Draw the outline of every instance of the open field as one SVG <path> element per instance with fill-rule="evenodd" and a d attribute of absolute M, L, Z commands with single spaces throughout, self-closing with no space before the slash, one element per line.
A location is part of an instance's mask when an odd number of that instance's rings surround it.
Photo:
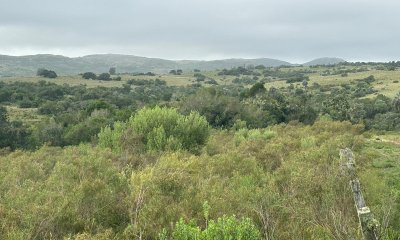
<path fill-rule="evenodd" d="M 283 72 L 302 71 L 310 71 L 311 73 L 306 74 L 309 78 L 309 86 L 315 83 L 324 86 L 335 86 L 343 84 L 352 84 L 355 80 L 365 78 L 372 75 L 375 77 L 376 81 L 372 83 L 373 88 L 379 92 L 365 96 L 367 97 L 372 97 L 373 95 L 382 94 L 392 98 L 400 91 L 400 71 L 395 71 L 368 69 L 365 71 L 353 73 L 348 73 L 347 76 L 335 75 L 330 75 L 324 76 L 323 72 L 329 70 L 329 68 L 323 67 L 314 68 L 304 67 L 292 67 L 279 69 Z M 153 80 L 158 79 L 166 81 L 168 86 L 185 86 L 196 83 L 196 78 L 193 76 L 194 72 L 185 72 L 181 75 L 159 74 L 155 76 L 134 76 L 127 74 L 118 75 L 123 80 L 119 81 L 110 81 L 90 80 L 82 79 L 82 77 L 77 75 L 73 76 L 60 76 L 55 79 L 50 79 L 36 76 L 34 77 L 4 77 L 0 78 L 0 81 L 7 82 L 13 82 L 17 81 L 24 82 L 35 82 L 44 81 L 53 82 L 61 85 L 66 84 L 73 85 L 85 85 L 90 88 L 97 87 L 121 87 L 127 80 L 134 79 Z M 229 85 L 237 77 L 228 75 L 218 75 L 218 71 L 208 71 L 200 73 L 208 78 L 216 80 L 221 85 Z M 287 87 L 291 84 L 286 83 L 285 79 L 275 78 L 267 81 L 265 85 L 267 89 L 271 87 L 280 88 Z M 297 83 L 293 83 L 293 85 L 301 88 L 302 86 L 301 82 Z M 249 87 L 253 84 L 247 84 L 246 87 Z M 263 79 L 262 75 L 259 80 Z M 254 76 L 246 76 L 251 78 Z"/>
<path fill-rule="evenodd" d="M 8 117 L 10 121 L 21 121 L 24 123 L 30 124 L 42 122 L 41 121 L 46 118 L 46 116 L 38 114 L 37 108 L 20 108 L 16 106 L 5 106 L 7 110 L 8 114 Z"/>
<path fill-rule="evenodd" d="M 0 81 L 7 82 L 34 82 L 45 81 L 54 83 L 62 85 L 64 84 L 68 84 L 72 86 L 79 85 L 85 85 L 90 88 L 97 87 L 122 87 L 123 84 L 126 84 L 126 81 L 132 79 L 136 79 L 153 80 L 158 79 L 166 81 L 168 86 L 185 86 L 193 83 L 189 80 L 193 79 L 193 75 L 169 75 L 147 76 L 141 76 L 121 75 L 121 81 L 111 81 L 89 80 L 84 79 L 80 76 L 76 75 L 77 76 L 60 76 L 55 79 L 51 79 L 37 76 L 33 77 L 4 77 L 0 78 Z"/>
<path fill-rule="evenodd" d="M 83 79 L 79 76 L 60 76 L 55 79 L 51 79 L 37 76 L 33 77 L 6 77 L 0 78 L 0 81 L 7 82 L 36 82 L 43 81 L 50 82 L 62 85 L 64 84 L 68 84 L 73 86 L 78 85 L 85 85 L 90 88 L 95 87 L 122 87 L 123 81 L 107 81 L 91 80 L 87 80 Z"/>
<path fill-rule="evenodd" d="M 394 81 L 400 81 L 400 71 L 390 71 L 372 70 L 369 71 L 356 73 L 350 73 L 345 77 L 341 77 L 340 75 L 330 76 L 323 76 L 316 74 L 310 75 L 310 84 L 315 82 L 321 85 L 339 85 L 345 83 L 350 83 L 355 80 L 365 78 L 372 75 L 375 77 L 376 81 L 372 83 L 374 89 L 378 90 L 378 93 L 385 95 L 389 97 L 394 97 L 400 90 L 400 82 L 395 83 Z"/>
<path fill-rule="evenodd" d="M 354 73 L 349 73 L 348 76 L 343 77 L 339 75 L 335 75 L 323 76 L 319 73 L 315 73 L 309 74 L 310 79 L 309 86 L 310 86 L 314 83 L 324 86 L 328 85 L 335 86 L 343 84 L 349 84 L 354 83 L 355 80 L 366 78 L 372 75 L 375 77 L 376 81 L 372 83 L 373 88 L 379 92 L 366 96 L 367 97 L 372 97 L 373 95 L 382 94 L 392 98 L 400 91 L 400 82 L 395 82 L 400 80 L 400 71 L 392 71 L 372 70 L 369 71 Z M 266 89 L 267 88 L 273 87 L 277 88 L 288 87 L 290 84 L 283 80 L 274 80 L 276 81 L 269 82 L 265 84 Z M 294 83 L 295 86 L 301 87 L 303 85 L 300 83 Z"/>

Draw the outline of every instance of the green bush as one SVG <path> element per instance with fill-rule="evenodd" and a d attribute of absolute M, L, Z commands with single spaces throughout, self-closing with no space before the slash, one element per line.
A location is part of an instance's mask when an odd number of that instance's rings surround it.
<path fill-rule="evenodd" d="M 109 147 L 115 150 L 120 151 L 124 149 L 122 139 L 124 136 L 126 139 L 139 137 L 144 145 L 147 151 L 156 151 L 185 149 L 193 152 L 198 152 L 200 147 L 204 145 L 209 135 L 209 127 L 205 118 L 201 116 L 196 112 L 192 112 L 187 116 L 179 114 L 176 109 L 168 108 L 162 108 L 158 107 L 152 108 L 145 108 L 141 110 L 135 115 L 131 117 L 127 123 L 117 123 L 114 130 L 109 127 L 102 129 L 99 135 L 99 145 L 105 147 Z M 129 132 L 131 136 L 126 135 Z"/>
<path fill-rule="evenodd" d="M 102 80 L 107 81 L 111 80 L 111 77 L 109 73 L 101 73 L 97 78 L 98 80 Z"/>
<path fill-rule="evenodd" d="M 194 239 L 203 240 L 228 239 L 237 240 L 257 240 L 261 239 L 261 235 L 259 231 L 249 218 L 243 218 L 240 220 L 236 219 L 235 216 L 227 217 L 229 216 L 223 216 L 222 218 L 218 218 L 217 221 L 210 220 L 206 229 L 202 230 L 197 226 L 190 224 L 185 223 L 181 218 L 179 222 L 177 222 L 174 230 L 171 237 L 175 240 L 190 240 Z M 160 235 L 160 239 L 165 239 L 165 233 Z"/>
<path fill-rule="evenodd" d="M 82 78 L 86 79 L 90 79 L 94 80 L 98 77 L 97 76 L 95 73 L 91 72 L 85 72 L 82 76 Z"/>
<path fill-rule="evenodd" d="M 48 78 L 56 78 L 57 76 L 56 72 L 42 68 L 39 68 L 37 71 L 37 76 L 40 76 Z"/>

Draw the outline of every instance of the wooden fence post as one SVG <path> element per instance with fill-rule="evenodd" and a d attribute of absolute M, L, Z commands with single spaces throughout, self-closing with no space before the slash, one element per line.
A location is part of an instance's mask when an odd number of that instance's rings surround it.
<path fill-rule="evenodd" d="M 364 240 L 378 240 L 378 236 L 377 232 L 378 222 L 374 217 L 372 213 L 365 203 L 364 197 L 363 197 L 360 183 L 357 177 L 354 157 L 352 151 L 348 148 L 340 150 L 340 157 L 342 161 L 342 166 L 347 172 L 350 178 L 350 184 L 357 212 L 362 233 Z"/>

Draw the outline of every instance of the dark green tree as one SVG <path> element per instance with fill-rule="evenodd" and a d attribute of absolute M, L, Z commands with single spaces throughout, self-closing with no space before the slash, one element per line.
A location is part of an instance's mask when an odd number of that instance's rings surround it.
<path fill-rule="evenodd" d="M 111 75 L 115 75 L 116 73 L 116 67 L 111 67 L 109 70 L 109 74 Z"/>
<path fill-rule="evenodd" d="M 260 82 L 255 83 L 250 89 L 249 92 L 249 96 L 254 96 L 260 93 L 262 93 L 266 91 L 266 88 L 264 87 L 264 83 Z"/>
<path fill-rule="evenodd" d="M 86 79 L 90 79 L 94 80 L 98 77 L 97 76 L 95 73 L 91 72 L 85 72 L 82 76 L 82 78 Z"/>
<path fill-rule="evenodd" d="M 393 100 L 393 107 L 396 112 L 400 113 L 400 94 L 396 95 L 398 96 Z"/>
<path fill-rule="evenodd" d="M 97 78 L 98 80 L 102 80 L 107 81 L 111 80 L 111 77 L 109 73 L 101 73 Z"/>
<path fill-rule="evenodd" d="M 39 68 L 37 71 L 37 76 L 40 76 L 48 78 L 56 78 L 57 76 L 56 72 L 52 71 L 53 70 L 48 70 L 43 68 Z"/>

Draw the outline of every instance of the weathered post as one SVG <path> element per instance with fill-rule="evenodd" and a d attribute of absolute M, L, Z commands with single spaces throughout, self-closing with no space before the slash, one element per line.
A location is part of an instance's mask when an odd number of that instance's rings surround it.
<path fill-rule="evenodd" d="M 347 167 L 347 172 L 350 178 L 350 184 L 353 194 L 353 196 L 358 216 L 363 237 L 366 240 L 377 240 L 378 238 L 377 232 L 378 222 L 374 217 L 370 209 L 366 206 L 365 201 L 362 194 L 361 186 L 356 173 L 354 157 L 352 151 L 348 148 L 340 150 L 340 157 L 343 163 L 342 166 L 345 170 Z"/>

